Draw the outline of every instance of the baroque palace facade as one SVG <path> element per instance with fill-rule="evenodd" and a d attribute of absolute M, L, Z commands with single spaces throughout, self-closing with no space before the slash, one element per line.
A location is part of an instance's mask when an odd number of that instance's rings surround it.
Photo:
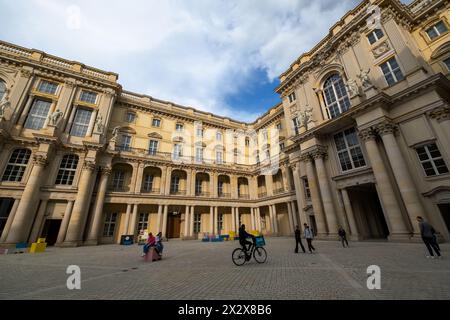
<path fill-rule="evenodd" d="M 137 235 L 140 230 L 160 231 L 168 238 L 197 239 L 205 233 L 222 234 L 237 230 L 240 223 L 268 235 L 292 235 L 295 225 L 306 223 L 311 225 L 319 238 L 336 239 L 338 227 L 342 225 L 353 239 L 386 239 L 396 241 L 415 241 L 420 234 L 414 217 L 421 215 L 430 221 L 444 239 L 450 240 L 450 80 L 450 13 L 448 0 L 417 0 L 406 6 L 397 0 L 364 0 L 331 28 L 328 35 L 308 52 L 301 55 L 281 76 L 277 90 L 283 101 L 252 123 L 245 123 L 123 90 L 117 75 L 53 56 L 0 41 L 0 224 L 1 244 L 8 245 L 20 242 L 34 242 L 39 237 L 46 237 L 49 243 L 64 246 L 92 245 L 119 242 L 122 235 Z"/>

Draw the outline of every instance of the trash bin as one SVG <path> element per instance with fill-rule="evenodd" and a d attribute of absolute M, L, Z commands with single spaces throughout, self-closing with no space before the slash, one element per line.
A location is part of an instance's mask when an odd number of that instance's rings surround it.
<path fill-rule="evenodd" d="M 120 244 L 123 245 L 132 245 L 134 243 L 133 238 L 135 236 L 131 235 L 122 235 L 121 238 Z"/>

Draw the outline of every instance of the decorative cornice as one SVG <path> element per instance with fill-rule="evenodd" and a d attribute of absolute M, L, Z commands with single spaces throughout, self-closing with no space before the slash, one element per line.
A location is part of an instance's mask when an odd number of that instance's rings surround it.
<path fill-rule="evenodd" d="M 46 155 L 38 154 L 33 154 L 32 160 L 33 158 L 33 163 L 35 166 L 39 166 L 44 167 L 48 164 L 48 159 Z"/>
<path fill-rule="evenodd" d="M 439 122 L 450 120 L 450 108 L 449 106 L 445 106 L 443 107 L 439 107 L 429 112 L 428 114 L 430 118 L 438 121 Z"/>
<path fill-rule="evenodd" d="M 375 140 L 377 136 L 376 132 L 371 128 L 366 128 L 364 129 L 359 129 L 358 131 L 358 135 L 361 140 L 365 142 L 366 141 Z"/>
<path fill-rule="evenodd" d="M 385 120 L 373 126 L 373 129 L 381 136 L 388 134 L 394 134 L 397 132 L 398 128 L 398 126 L 394 123 L 388 120 Z"/>

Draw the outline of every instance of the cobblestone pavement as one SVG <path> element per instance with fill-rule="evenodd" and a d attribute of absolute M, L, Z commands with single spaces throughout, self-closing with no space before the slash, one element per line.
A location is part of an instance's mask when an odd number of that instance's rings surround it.
<path fill-rule="evenodd" d="M 240 268 L 231 262 L 231 251 L 238 246 L 237 242 L 207 243 L 173 240 L 166 242 L 164 260 L 152 263 L 144 262 L 140 257 L 141 247 L 112 245 L 93 247 L 65 248 L 49 248 L 45 253 L 37 254 L 0 255 L 0 299 L 291 299 L 450 299 L 450 244 L 442 244 L 444 259 L 426 259 L 424 244 L 407 244 L 380 242 L 366 242 L 350 243 L 350 248 L 342 248 L 339 242 L 318 241 L 314 243 L 317 250 L 315 254 L 293 253 L 293 238 L 266 238 L 267 263 L 259 265 L 253 260 Z M 78 265 L 81 269 L 81 290 L 68 290 L 66 286 L 66 269 L 68 265 Z M 381 267 L 381 290 L 367 290 L 367 266 L 374 264 Z"/>

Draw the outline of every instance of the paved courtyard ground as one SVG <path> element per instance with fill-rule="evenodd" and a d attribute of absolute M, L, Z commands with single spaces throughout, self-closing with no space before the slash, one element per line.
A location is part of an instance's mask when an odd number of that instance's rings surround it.
<path fill-rule="evenodd" d="M 165 256 L 161 262 L 145 263 L 139 256 L 142 247 L 113 245 L 93 247 L 65 248 L 49 248 L 45 253 L 37 254 L 0 255 L 0 299 L 291 299 L 450 299 L 450 244 L 441 244 L 444 258 L 432 260 L 425 257 L 425 247 L 421 244 L 407 244 L 380 242 L 366 242 L 350 243 L 350 248 L 342 248 L 339 242 L 315 241 L 317 254 L 293 254 L 293 238 L 267 238 L 268 261 L 260 266 L 254 261 L 239 268 L 231 262 L 231 253 L 238 242 L 207 243 L 173 240 L 165 243 Z M 66 269 L 68 265 L 78 265 L 81 269 L 81 290 L 68 290 L 66 286 Z M 381 269 L 381 290 L 368 290 L 366 284 L 368 265 L 378 265 Z"/>

